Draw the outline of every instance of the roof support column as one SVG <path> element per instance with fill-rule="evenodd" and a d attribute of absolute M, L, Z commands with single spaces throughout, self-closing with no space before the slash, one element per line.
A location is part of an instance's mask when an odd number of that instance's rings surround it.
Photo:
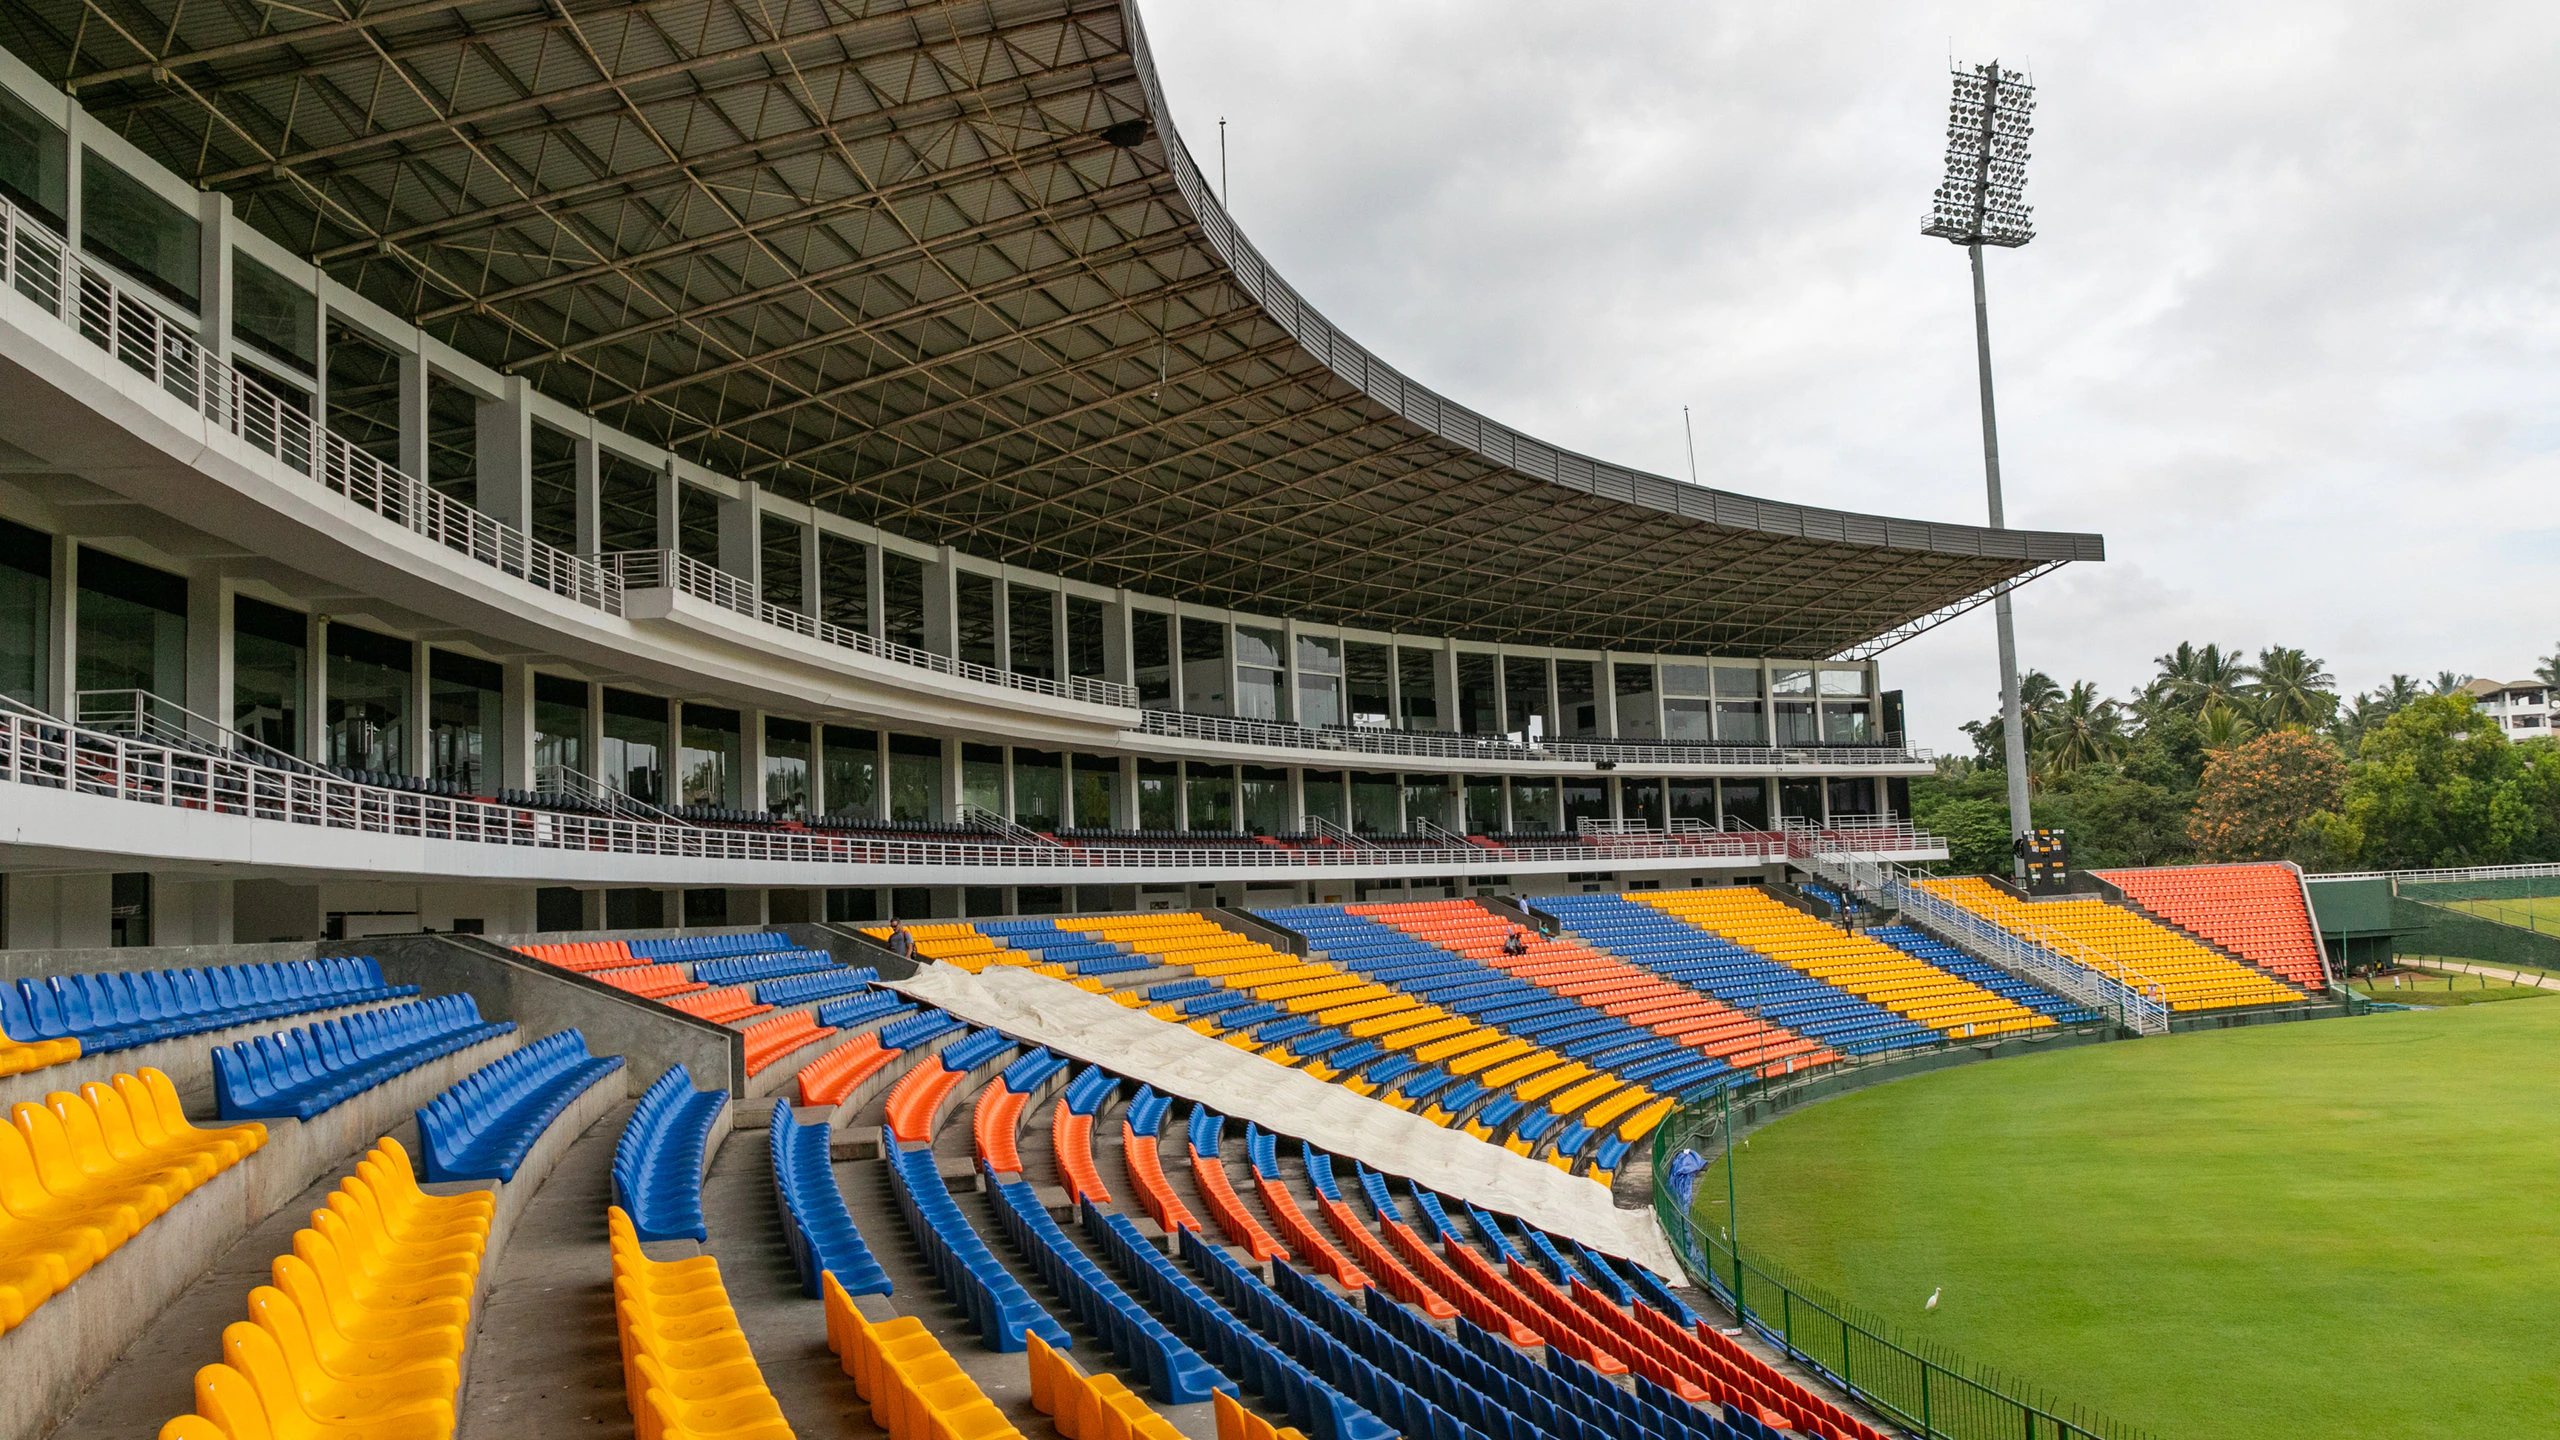
<path fill-rule="evenodd" d="M 580 438 L 573 442 L 574 544 L 577 553 L 582 556 L 595 557 L 601 550 L 601 452 L 593 438 Z"/>
<path fill-rule="evenodd" d="M 522 376 L 508 376 L 496 398 L 480 400 L 476 406 L 474 459 L 477 508 L 502 524 L 529 533 L 531 529 L 531 413 L 526 382 Z"/>
<path fill-rule="evenodd" d="M 724 497 L 719 501 L 717 513 L 719 568 L 730 575 L 746 582 L 753 594 L 761 595 L 760 571 L 761 567 L 760 514 L 757 502 L 760 488 L 753 482 L 741 481 L 735 495 Z"/>

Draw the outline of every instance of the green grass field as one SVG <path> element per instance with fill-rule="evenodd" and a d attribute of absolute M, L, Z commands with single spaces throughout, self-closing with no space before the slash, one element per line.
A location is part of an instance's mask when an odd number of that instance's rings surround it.
<path fill-rule="evenodd" d="M 1925 1340 L 2130 1424 L 2179 1440 L 2560 1435 L 2560 1005 L 2521 1002 L 2166 1037 L 1980 1064 L 1892 1083 L 1818 1104 L 1747 1137 L 1737 1176 L 1743 1248 Z M 1700 1220 L 1722 1225 L 1722 1168 L 1699 1177 Z"/>
<path fill-rule="evenodd" d="M 2428 970 L 2403 956 L 2402 969 L 2408 972 L 2393 978 L 2371 978 L 2352 981 L 2350 987 L 2357 993 L 2382 1002 L 2427 1007 L 2461 1006 L 2524 999 L 2560 998 L 2560 990 L 2503 984 L 2475 974 Z"/>
<path fill-rule="evenodd" d="M 2560 896 L 2504 899 L 2458 900 L 2438 903 L 2485 919 L 2560 936 Z"/>

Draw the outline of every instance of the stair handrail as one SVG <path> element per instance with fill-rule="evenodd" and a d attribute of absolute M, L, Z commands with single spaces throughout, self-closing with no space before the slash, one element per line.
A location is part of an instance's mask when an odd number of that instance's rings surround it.
<path fill-rule="evenodd" d="M 152 691 L 138 687 L 77 691 L 74 698 L 75 723 L 82 728 L 141 739 L 175 748 L 234 753 L 277 768 L 318 772 L 322 769 L 282 749 L 234 729 Z"/>
<path fill-rule="evenodd" d="M 1000 836 L 1015 844 L 1034 846 L 1055 846 L 1061 843 L 1049 836 L 1025 827 L 990 808 L 965 801 L 959 808 L 958 817 L 961 822 L 983 832 Z"/>
<path fill-rule="evenodd" d="M 598 778 L 564 764 L 537 766 L 534 777 L 534 793 L 539 796 L 565 798 L 596 806 L 617 817 L 667 825 L 692 826 L 693 822 L 608 784 Z"/>
<path fill-rule="evenodd" d="M 1348 848 L 1375 850 L 1384 848 L 1325 816 L 1310 814 L 1303 817 L 1308 833 Z"/>

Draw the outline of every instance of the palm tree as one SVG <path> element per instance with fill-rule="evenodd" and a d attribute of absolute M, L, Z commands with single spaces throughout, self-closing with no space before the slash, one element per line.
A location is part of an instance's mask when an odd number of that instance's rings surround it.
<path fill-rule="evenodd" d="M 2417 680 L 2407 675 L 2393 674 L 2385 685 L 2376 689 L 2372 694 L 2377 706 L 2381 708 L 2385 719 L 2427 693 Z"/>
<path fill-rule="evenodd" d="M 2260 650 L 2257 663 L 2249 668 L 2251 679 L 2244 691 L 2260 724 L 2266 728 L 2308 729 L 2326 723 L 2336 709 L 2335 678 L 2323 669 L 2323 662 L 2296 648 L 2272 647 Z"/>
<path fill-rule="evenodd" d="M 2237 651 L 2227 651 L 2211 642 L 2201 647 L 2182 641 L 2173 652 L 2155 658 L 2158 671 L 2146 692 L 2171 711 L 2200 716 L 2208 706 L 2218 703 L 2230 708 L 2240 705 L 2251 674 Z"/>
<path fill-rule="evenodd" d="M 2199 738 L 2204 749 L 2211 754 L 2234 748 L 2252 738 L 2257 730 L 2256 725 L 2239 709 L 2216 702 L 2205 709 L 2199 718 Z"/>
<path fill-rule="evenodd" d="M 2560 647 L 2555 647 L 2555 653 L 2542 658 L 2534 673 L 2537 679 L 2546 685 L 2560 686 Z"/>
<path fill-rule="evenodd" d="M 2458 693 L 2472 680 L 2472 676 L 2447 670 L 2439 672 L 2429 693 L 2439 696 L 2444 696 Z"/>
<path fill-rule="evenodd" d="M 2041 718 L 2039 754 L 2047 774 L 2058 778 L 2089 764 L 2110 763 L 2121 759 L 2127 748 L 2123 712 L 2117 701 L 2103 697 L 2095 685 L 2083 680 L 2074 684 Z"/>
<path fill-rule="evenodd" d="M 2031 759 L 2037 754 L 2044 723 L 2065 692 L 2045 671 L 2033 670 L 2021 677 L 2019 684 L 2021 716 L 2026 749 Z M 2005 767 L 2005 727 L 2002 713 L 1997 712 L 1983 721 L 1969 722 L 1961 727 L 1974 740 L 1979 761 L 1987 766 Z"/>

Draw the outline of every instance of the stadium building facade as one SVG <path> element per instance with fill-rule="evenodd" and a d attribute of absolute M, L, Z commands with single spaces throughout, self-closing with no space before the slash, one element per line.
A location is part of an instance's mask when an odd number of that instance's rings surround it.
<path fill-rule="evenodd" d="M 1883 859 L 1942 856 L 1899 797 L 1931 757 L 1908 745 L 1878 654 L 2061 563 L 2104 558 L 2100 539 L 1850 514 L 1757 499 L 1625 470 L 1525 437 L 1407 380 L 1319 316 L 1237 233 L 1172 131 L 1133 7 L 1105 2 L 786 13 L 773 29 L 717 6 L 676 27 L 643 23 L 658 6 L 410 5 L 383 19 L 258 32 L 227 12 L 182 10 L 151 49 L 83 29 L 76 5 L 15 6 L 0 70 L 0 864 L 9 946 L 204 943 L 458 927 L 496 931 L 1019 914 L 1686 887 L 1780 872 L 1796 831 L 1830 830 Z"/>

